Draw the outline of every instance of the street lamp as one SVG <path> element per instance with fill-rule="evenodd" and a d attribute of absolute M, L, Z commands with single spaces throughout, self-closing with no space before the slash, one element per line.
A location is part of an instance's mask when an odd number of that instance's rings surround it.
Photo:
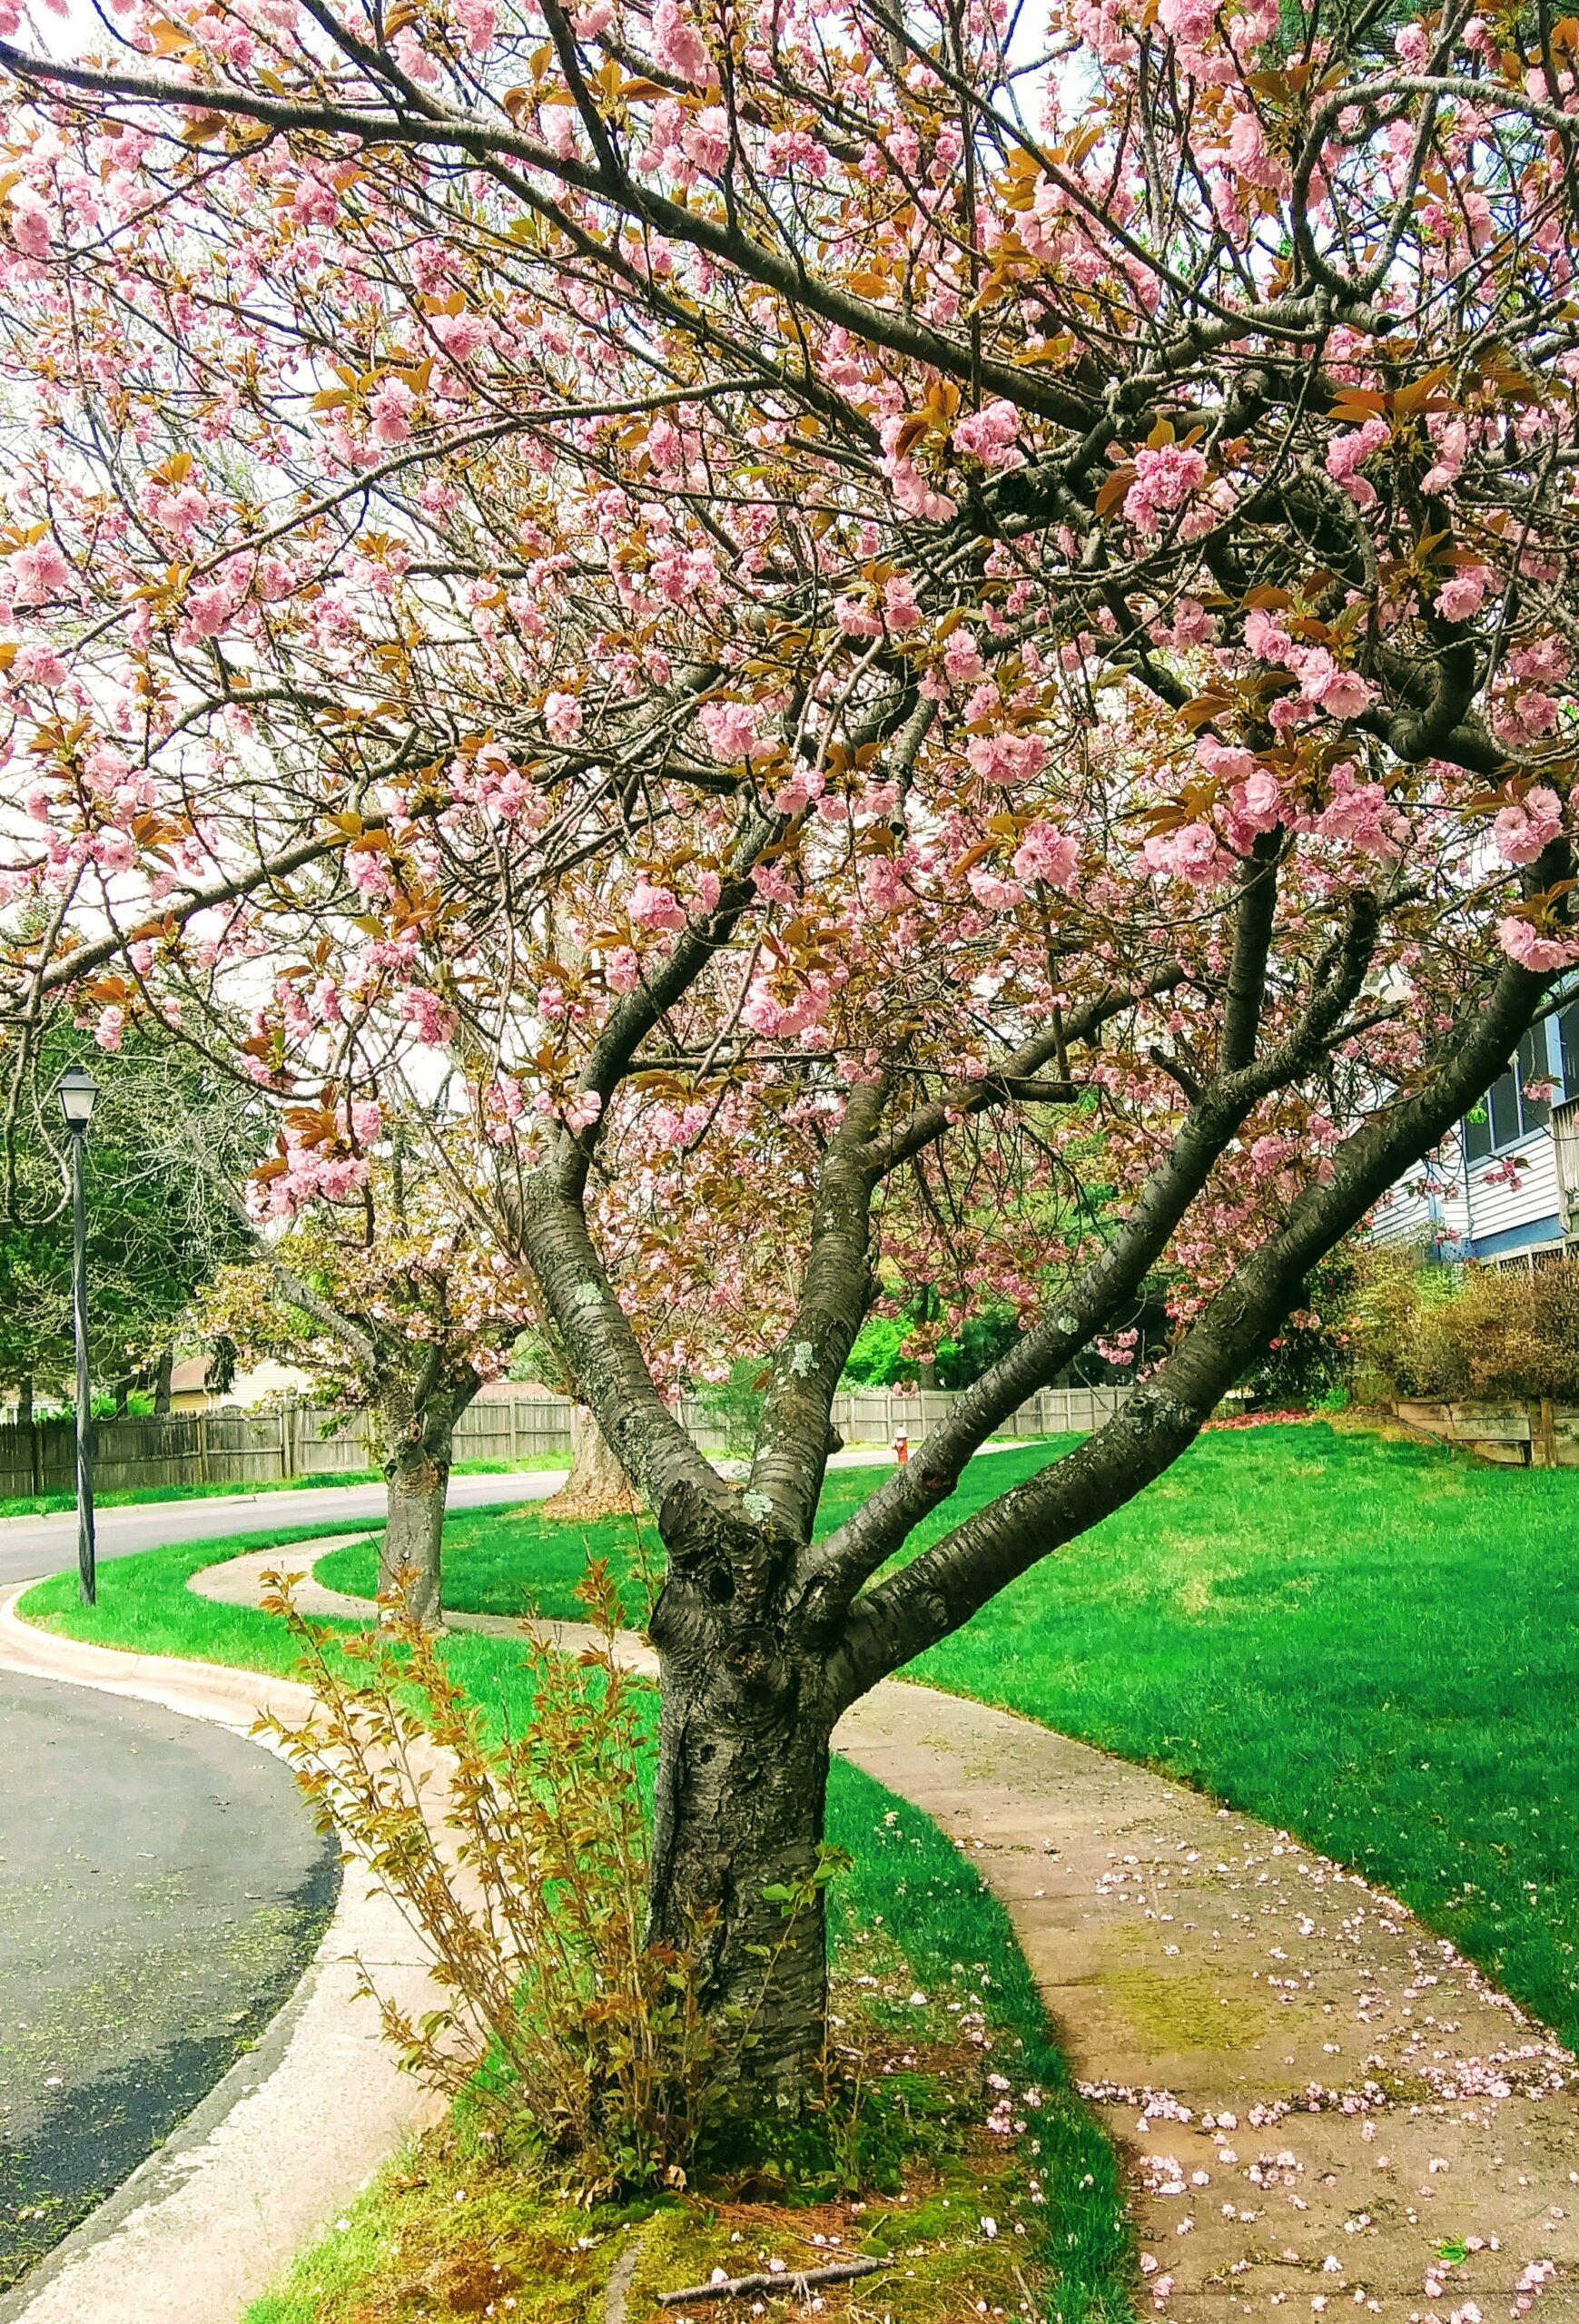
<path fill-rule="evenodd" d="M 92 1472 L 91 1403 L 87 1310 L 84 1159 L 85 1137 L 99 1090 L 92 1074 L 82 1065 L 73 1065 L 62 1075 L 57 1092 L 72 1143 L 74 1226 L 73 1290 L 76 1367 L 76 1475 L 80 1596 L 84 1604 L 96 1601 L 95 1549 Z"/>

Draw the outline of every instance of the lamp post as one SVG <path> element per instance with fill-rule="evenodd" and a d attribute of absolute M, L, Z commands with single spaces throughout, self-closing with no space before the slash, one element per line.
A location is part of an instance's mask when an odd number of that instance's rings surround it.
<path fill-rule="evenodd" d="M 72 1144 L 74 1232 L 73 1295 L 76 1366 L 76 1481 L 80 1596 L 84 1604 L 96 1601 L 95 1552 L 92 1471 L 91 1403 L 87 1310 L 84 1150 L 86 1135 L 99 1088 L 86 1068 L 74 1064 L 62 1075 L 57 1092 Z"/>

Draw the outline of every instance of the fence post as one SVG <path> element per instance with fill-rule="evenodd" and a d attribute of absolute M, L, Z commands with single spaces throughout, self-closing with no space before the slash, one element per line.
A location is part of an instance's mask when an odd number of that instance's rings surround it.
<path fill-rule="evenodd" d="M 519 1410 L 520 1399 L 513 1394 L 509 1400 L 510 1433 L 510 1461 L 512 1466 L 519 1466 Z"/>
<path fill-rule="evenodd" d="M 1556 1469 L 1557 1463 L 1554 1420 L 1553 1399 L 1544 1395 L 1539 1401 L 1538 1427 L 1538 1437 L 1541 1452 L 1540 1465 L 1549 1469 Z"/>
<path fill-rule="evenodd" d="M 200 1411 L 196 1417 L 196 1431 L 199 1481 L 204 1482 L 210 1481 L 207 1415 L 205 1411 Z"/>

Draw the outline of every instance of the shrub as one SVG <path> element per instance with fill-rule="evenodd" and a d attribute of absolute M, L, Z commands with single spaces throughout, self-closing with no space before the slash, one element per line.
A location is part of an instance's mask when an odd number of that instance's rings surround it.
<path fill-rule="evenodd" d="M 645 1937 L 647 1837 L 641 1773 L 646 1747 L 646 1691 L 611 1653 L 618 1610 L 607 1569 L 597 1564 L 581 1587 L 602 1642 L 574 1659 L 524 1633 L 535 1706 L 524 1731 L 491 1733 L 481 1710 L 449 1673 L 434 1634 L 402 1618 L 350 1639 L 306 1621 L 291 1599 L 296 1576 L 272 1576 L 266 1609 L 284 1616 L 301 1644 L 314 1713 L 300 1727 L 265 1718 L 346 1859 L 370 1866 L 422 1941 L 446 2005 L 415 2019 L 361 1974 L 405 2067 L 447 2095 L 466 2091 L 479 2107 L 516 2129 L 581 2198 L 683 2181 L 711 2096 L 711 2040 L 698 2007 L 689 1959 Z"/>
<path fill-rule="evenodd" d="M 1417 1254 L 1382 1251 L 1374 1255 L 1352 1315 L 1353 1337 L 1371 1393 L 1436 1400 L 1529 1401 L 1544 1397 L 1579 1403 L 1579 1261 L 1563 1259 L 1526 1271 L 1467 1265 L 1461 1269 L 1422 1265 Z"/>

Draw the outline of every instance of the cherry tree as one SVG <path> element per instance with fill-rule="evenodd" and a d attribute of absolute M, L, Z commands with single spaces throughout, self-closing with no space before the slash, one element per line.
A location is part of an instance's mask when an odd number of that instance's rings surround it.
<path fill-rule="evenodd" d="M 442 1588 L 441 1540 L 456 1424 L 482 1385 L 504 1372 L 514 1340 L 533 1313 L 530 1288 L 518 1267 L 442 1201 L 443 1176 L 430 1165 L 413 1174 L 400 1123 L 387 1124 L 376 1099 L 323 1102 L 283 1106 L 276 1150 L 251 1175 L 244 1201 L 224 1189 L 260 1231 L 250 1263 L 223 1269 L 204 1302 L 204 1321 L 254 1359 L 271 1357 L 307 1368 L 334 1402 L 366 1413 L 388 1486 L 388 1515 L 380 1550 L 380 1595 L 399 1595 L 409 1615 L 429 1624 L 439 1620 Z"/>
<path fill-rule="evenodd" d="M 709 2000 L 753 2024 L 743 2073 L 795 2082 L 821 2043 L 825 1967 L 814 1902 L 785 1929 L 765 1888 L 815 1884 L 829 1740 L 841 1710 L 1160 1474 L 1298 1301 L 1308 1272 L 1491 1083 L 1579 954 L 1571 843 L 1577 523 L 1574 21 L 1452 0 L 1391 32 L 1367 0 L 1282 21 L 1271 0 L 1057 0 L 1035 24 L 992 1 L 437 0 L 365 11 L 331 0 L 127 1 L 109 53 L 79 61 L 25 50 L 14 0 L 0 59 L 13 84 L 0 295 L 10 410 L 5 714 L 19 782 L 4 876 L 18 1039 L 65 1006 L 113 1044 L 129 1016 L 210 1046 L 250 1007 L 232 1062 L 277 1104 L 398 1108 L 457 1218 L 524 1274 L 617 1459 L 656 1511 L 668 1576 L 650 1624 L 664 1671 L 651 1919 L 664 1938 L 700 1937 Z M 814 1539 L 832 1398 L 885 1259 L 1020 1313 L 1021 1334 L 852 1518 Z M 1026 1395 L 1118 1330 L 1160 1268 L 1176 1279 L 1177 1340 L 1104 1428 L 964 1519 L 948 1521 L 961 1466 Z M 677 1314 L 775 1343 L 750 1481 L 735 1494 L 696 1451 L 666 1393 L 691 1347 Z"/>

